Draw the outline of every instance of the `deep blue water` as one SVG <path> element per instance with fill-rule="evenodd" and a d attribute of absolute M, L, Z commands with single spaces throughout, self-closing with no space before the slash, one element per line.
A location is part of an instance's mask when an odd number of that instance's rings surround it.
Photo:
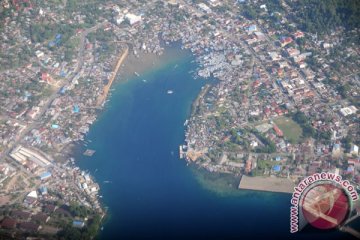
<path fill-rule="evenodd" d="M 311 232 L 293 235 L 289 233 L 289 207 L 290 195 L 244 191 L 238 194 L 223 196 L 208 190 L 197 180 L 196 171 L 192 171 L 183 160 L 178 159 L 178 147 L 184 140 L 184 123 L 190 112 L 191 104 L 206 81 L 200 79 L 194 80 L 188 72 L 196 67 L 192 62 L 191 54 L 166 64 L 160 69 L 152 70 L 141 76 L 116 85 L 115 90 L 106 109 L 92 127 L 87 139 L 93 140 L 87 147 L 96 150 L 94 157 L 77 156 L 78 162 L 81 168 L 89 170 L 100 184 L 104 203 L 109 209 L 109 219 L 100 235 L 100 239 L 250 239 L 276 238 L 281 239 L 331 239 L 344 239 L 348 236 L 336 232 L 326 233 Z M 175 92 L 171 95 L 166 94 L 169 89 Z M 141 80 L 146 79 L 146 83 Z"/>

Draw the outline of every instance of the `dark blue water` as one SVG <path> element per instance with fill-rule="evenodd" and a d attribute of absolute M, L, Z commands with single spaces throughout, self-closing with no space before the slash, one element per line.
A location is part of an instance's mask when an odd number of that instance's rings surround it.
<path fill-rule="evenodd" d="M 100 239 L 250 239 L 276 238 L 281 239 L 331 239 L 345 239 L 346 235 L 338 233 L 304 233 L 293 235 L 289 233 L 289 207 L 290 195 L 244 191 L 238 194 L 221 195 L 209 190 L 199 183 L 197 173 L 186 166 L 185 161 L 178 159 L 178 147 L 184 140 L 184 123 L 190 112 L 191 104 L 204 84 L 204 80 L 194 80 L 188 72 L 195 69 L 191 55 L 186 56 L 164 64 L 162 68 L 153 70 L 130 81 L 116 85 L 116 90 L 111 98 L 106 110 L 102 113 L 97 123 L 93 125 L 87 138 L 93 141 L 88 147 L 97 150 L 92 158 L 78 156 L 78 162 L 81 167 L 89 170 L 100 184 L 104 203 L 109 209 L 109 219 L 100 235 Z M 166 94 L 169 89 L 174 91 L 173 95 Z M 108 185 L 103 181 L 111 181 Z M 146 83 L 141 80 L 146 79 Z"/>

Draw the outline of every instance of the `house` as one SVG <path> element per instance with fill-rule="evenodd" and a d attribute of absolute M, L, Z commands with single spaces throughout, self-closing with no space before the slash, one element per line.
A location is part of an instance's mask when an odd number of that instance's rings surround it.
<path fill-rule="evenodd" d="M 0 173 L 4 175 L 7 175 L 9 171 L 9 167 L 8 167 L 4 165 L 0 165 Z"/>
<path fill-rule="evenodd" d="M 350 154 L 355 155 L 357 156 L 359 152 L 359 147 L 357 145 L 353 144 L 351 147 L 350 152 Z"/>
<path fill-rule="evenodd" d="M 279 165 L 274 165 L 272 169 L 274 172 L 280 172 L 281 170 L 281 166 Z"/>
<path fill-rule="evenodd" d="M 348 106 L 350 107 L 345 107 L 341 109 L 340 108 L 340 113 L 345 117 L 349 115 L 355 114 L 357 112 L 357 108 L 354 106 Z"/>
<path fill-rule="evenodd" d="M 302 38 L 304 37 L 304 33 L 300 31 L 296 31 L 293 35 L 295 39 Z"/>
<path fill-rule="evenodd" d="M 209 14 L 212 12 L 210 8 L 205 4 L 204 3 L 200 3 L 199 2 L 198 7 L 206 13 Z"/>
<path fill-rule="evenodd" d="M 28 220 L 31 215 L 31 213 L 19 210 L 13 210 L 11 213 L 11 217 L 18 219 L 24 220 Z"/>
<path fill-rule="evenodd" d="M 270 57 L 272 61 L 277 61 L 281 60 L 281 55 L 280 55 L 276 52 L 268 52 L 268 54 Z"/>
<path fill-rule="evenodd" d="M 24 202 L 24 204 L 29 207 L 32 207 L 36 205 L 37 203 L 38 197 L 36 191 L 32 191 L 25 197 Z"/>
<path fill-rule="evenodd" d="M 281 47 L 284 47 L 289 44 L 293 42 L 293 39 L 290 37 L 281 37 L 280 41 Z"/>
<path fill-rule="evenodd" d="M 281 129 L 280 130 L 276 124 L 275 125 L 274 123 L 273 128 L 275 132 L 278 137 L 283 137 L 283 133 Z"/>
<path fill-rule="evenodd" d="M 50 220 L 50 216 L 49 216 L 44 213 L 41 213 L 41 212 L 37 214 L 33 216 L 32 215 L 32 220 L 36 221 L 37 222 L 45 223 L 49 221 Z"/>
<path fill-rule="evenodd" d="M 300 54 L 300 51 L 297 49 L 291 47 L 286 49 L 287 54 L 289 57 L 293 57 L 296 56 Z"/>
<path fill-rule="evenodd" d="M 257 26 L 255 25 L 250 25 L 247 29 L 248 32 L 251 33 L 257 31 Z"/>
<path fill-rule="evenodd" d="M 39 230 L 40 230 L 40 225 L 36 224 L 32 222 L 21 222 L 19 225 L 19 227 L 20 229 L 25 231 L 28 232 L 35 232 Z"/>
<path fill-rule="evenodd" d="M 348 165 L 353 165 L 355 168 L 360 170 L 360 159 L 349 159 L 348 161 Z"/>
<path fill-rule="evenodd" d="M 42 181 L 47 179 L 51 177 L 51 173 L 49 172 L 45 172 L 40 175 L 40 180 Z"/>
<path fill-rule="evenodd" d="M 126 21 L 127 19 L 131 26 L 132 25 L 133 25 L 140 22 L 142 20 L 141 16 L 138 16 L 134 14 L 129 13 L 125 15 Z"/>
<path fill-rule="evenodd" d="M 42 185 L 39 189 L 39 192 L 42 194 L 40 195 L 44 195 L 43 196 L 48 194 L 48 192 L 47 187 L 43 186 Z"/>
<path fill-rule="evenodd" d="M 56 211 L 58 207 L 56 205 L 48 204 L 44 206 L 44 211 L 48 213 L 52 213 Z"/>
<path fill-rule="evenodd" d="M 16 220 L 9 217 L 5 217 L 2 221 L 0 225 L 2 227 L 0 228 L 10 229 L 14 229 L 16 226 L 17 222 Z"/>
<path fill-rule="evenodd" d="M 72 226 L 78 228 L 83 228 L 85 225 L 84 221 L 76 220 L 74 220 Z"/>
<path fill-rule="evenodd" d="M 36 106 L 33 106 L 35 107 L 31 107 L 33 108 L 27 112 L 27 117 L 32 118 L 30 119 L 35 119 L 35 118 L 40 111 L 40 108 Z"/>
<path fill-rule="evenodd" d="M 341 152 L 341 147 L 340 143 L 335 143 L 333 146 L 332 153 L 332 157 L 335 158 L 339 158 L 341 156 L 342 150 Z"/>

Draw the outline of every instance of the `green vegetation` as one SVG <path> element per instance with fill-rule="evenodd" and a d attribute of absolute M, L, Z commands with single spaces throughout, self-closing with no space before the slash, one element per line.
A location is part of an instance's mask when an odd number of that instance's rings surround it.
<path fill-rule="evenodd" d="M 349 92 L 351 88 L 349 84 L 347 82 L 346 84 L 337 86 L 336 89 L 343 98 L 347 98 L 348 94 L 348 92 Z"/>
<path fill-rule="evenodd" d="M 302 134 L 302 128 L 294 121 L 293 120 L 286 117 L 281 117 L 279 118 L 278 118 L 274 121 L 277 125 L 283 132 L 285 137 L 292 143 L 298 143 Z"/>
<path fill-rule="evenodd" d="M 293 113 L 292 119 L 300 125 L 302 129 L 303 133 L 303 137 L 307 138 L 308 137 L 312 137 L 318 139 L 316 140 L 320 140 L 329 141 L 331 138 L 331 132 L 327 131 L 327 132 L 317 130 L 312 127 L 308 119 L 304 113 L 299 111 L 294 114 Z"/>
<path fill-rule="evenodd" d="M 342 145 L 344 148 L 347 153 L 349 150 L 350 150 L 352 141 L 353 141 L 352 137 L 349 135 L 347 136 L 341 140 Z"/>
<path fill-rule="evenodd" d="M 299 111 L 294 114 L 293 113 L 292 119 L 301 126 L 302 130 L 302 133 L 303 137 L 307 138 L 308 137 L 315 137 L 316 133 L 316 131 L 311 125 L 309 122 L 308 117 L 307 119 L 306 115 L 302 112 Z"/>
<path fill-rule="evenodd" d="M 268 160 L 258 160 L 257 163 L 257 167 L 256 169 L 252 171 L 252 176 L 256 176 L 263 175 L 263 173 L 267 170 L 271 170 L 273 166 L 278 164 L 277 162 Z"/>
<path fill-rule="evenodd" d="M 75 30 L 76 30 L 78 26 L 74 25 L 66 24 L 51 24 L 39 23 L 35 23 L 30 26 L 30 35 L 33 42 L 43 42 L 49 40 L 55 39 L 57 33 L 58 34 L 62 34 L 62 39 L 61 37 L 60 45 L 66 42 L 69 38 L 75 34 Z"/>
<path fill-rule="evenodd" d="M 91 239 L 95 237 L 100 227 L 101 221 L 100 216 L 96 215 L 96 216 L 88 221 L 87 225 L 83 228 L 78 228 L 72 227 L 71 223 L 67 225 L 57 234 L 59 238 L 59 239 L 74 240 L 84 240 Z"/>
<path fill-rule="evenodd" d="M 71 203 L 69 209 L 72 215 L 77 217 L 84 218 L 93 213 L 94 212 L 84 206 L 80 205 L 76 203 Z"/>
<path fill-rule="evenodd" d="M 270 140 L 267 138 L 262 134 L 256 130 L 255 129 L 251 132 L 265 145 L 263 146 L 257 147 L 255 150 L 255 152 L 260 153 L 272 153 L 276 152 L 276 147 L 275 143 Z"/>
<path fill-rule="evenodd" d="M 341 26 L 349 29 L 353 29 L 359 27 L 360 21 L 360 1 L 356 0 L 303 0 L 299 1 L 287 1 L 293 9 L 295 14 L 293 18 L 294 21 L 299 23 L 299 26 L 305 31 L 316 33 L 326 33 L 326 31 L 330 31 L 337 27 Z"/>

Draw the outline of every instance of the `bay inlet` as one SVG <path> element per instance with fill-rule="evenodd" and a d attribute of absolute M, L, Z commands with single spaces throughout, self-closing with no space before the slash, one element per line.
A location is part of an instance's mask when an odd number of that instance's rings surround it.
<path fill-rule="evenodd" d="M 100 185 L 103 202 L 108 208 L 108 219 L 99 235 L 99 239 L 264 239 L 268 238 L 291 239 L 345 239 L 343 234 L 338 232 L 325 233 L 308 230 L 295 235 L 289 233 L 289 220 L 290 194 L 238 190 L 228 182 L 234 181 L 236 187 L 236 179 L 222 182 L 207 173 L 201 170 L 187 166 L 185 161 L 179 159 L 178 146 L 184 142 L 184 123 L 191 111 L 191 104 L 195 100 L 201 89 L 207 82 L 201 79 L 194 80 L 190 72 L 197 69 L 191 54 L 176 48 L 167 50 L 158 63 L 148 64 L 152 67 L 136 71 L 136 65 L 128 67 L 128 72 L 118 76 L 121 80 L 128 79 L 114 84 L 112 94 L 105 108 L 87 136 L 87 140 L 91 140 L 87 147 L 97 151 L 92 157 L 82 156 L 83 149 L 79 149 L 77 156 L 78 164 L 82 169 L 90 171 Z"/>

